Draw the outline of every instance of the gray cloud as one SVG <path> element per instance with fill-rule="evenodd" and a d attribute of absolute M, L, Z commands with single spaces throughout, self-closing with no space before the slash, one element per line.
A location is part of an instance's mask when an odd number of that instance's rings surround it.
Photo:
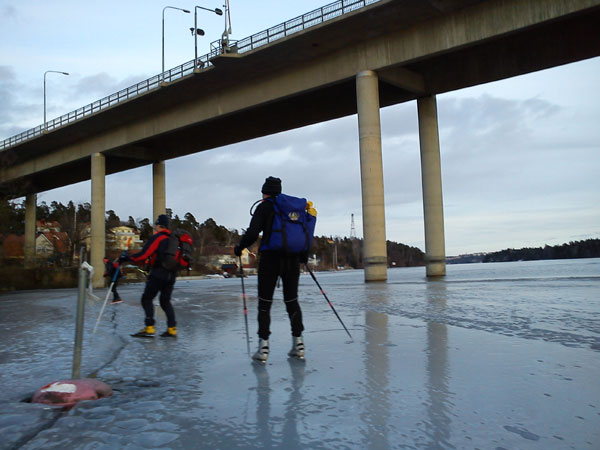
<path fill-rule="evenodd" d="M 0 66 L 0 103 L 4 106 L 0 108 L 0 124 L 5 124 L 10 120 L 15 102 L 15 96 L 16 76 L 13 69 L 7 66 Z"/>
<path fill-rule="evenodd" d="M 5 5 L 0 7 L 0 23 L 10 20 L 15 19 L 18 17 L 18 12 L 16 8 L 14 6 L 10 5 Z"/>
<path fill-rule="evenodd" d="M 14 69 L 9 66 L 0 66 L 0 139 L 7 138 L 25 130 L 22 124 L 27 123 L 31 123 L 31 116 L 41 117 L 42 115 L 38 106 L 28 101 L 28 88 L 17 79 Z"/>
<path fill-rule="evenodd" d="M 82 101 L 89 103 L 100 99 L 136 84 L 147 77 L 143 75 L 130 76 L 120 80 L 110 76 L 109 74 L 103 72 L 78 78 L 75 84 L 71 86 L 68 92 L 68 100 L 71 102 L 78 102 L 79 107 L 83 105 Z"/>
<path fill-rule="evenodd" d="M 53 77 L 47 76 L 47 114 L 48 120 L 61 116 L 77 109 L 135 84 L 146 77 L 144 75 L 130 76 L 123 79 L 117 79 L 105 73 L 100 73 L 83 77 L 73 73 L 64 80 L 58 81 Z M 0 66 L 0 122 L 0 139 L 8 138 L 43 123 L 43 85 L 42 80 L 33 86 L 17 79 L 14 68 L 10 66 Z"/>
<path fill-rule="evenodd" d="M 563 137 L 562 143 L 543 133 L 538 133 L 540 128 L 550 131 L 565 122 L 565 110 L 538 99 L 531 99 L 523 101 L 508 101 L 483 96 L 474 104 L 471 98 L 468 108 L 460 101 L 449 99 L 443 104 L 440 119 L 443 129 L 443 159 L 448 188 L 465 192 L 470 191 L 478 195 L 494 195 L 496 199 L 508 198 L 515 200 L 522 198 L 526 189 L 530 195 L 542 190 L 545 195 L 561 192 L 573 186 L 592 182 L 591 172 L 579 163 L 596 165 L 589 143 L 589 136 L 584 146 Z M 567 156 L 579 153 L 577 159 Z M 500 184 L 503 191 L 497 191 Z M 462 119 L 467 126 L 460 124 Z"/>

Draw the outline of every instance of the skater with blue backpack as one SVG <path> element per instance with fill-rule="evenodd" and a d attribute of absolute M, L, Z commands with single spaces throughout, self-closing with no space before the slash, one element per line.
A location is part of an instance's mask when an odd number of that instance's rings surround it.
<path fill-rule="evenodd" d="M 270 311 L 278 278 L 282 280 L 284 301 L 291 325 L 292 347 L 287 356 L 304 358 L 305 349 L 302 334 L 304 329 L 301 309 L 298 300 L 298 284 L 300 272 L 300 263 L 306 264 L 316 222 L 316 211 L 307 200 L 282 194 L 281 179 L 273 177 L 268 177 L 262 187 L 263 198 L 252 215 L 250 224 L 240 241 L 234 248 L 235 255 L 239 257 L 244 249 L 252 245 L 258 239 L 259 233 L 263 233 L 259 253 L 258 282 L 258 330 L 259 342 L 258 349 L 252 358 L 265 364 L 269 355 Z"/>

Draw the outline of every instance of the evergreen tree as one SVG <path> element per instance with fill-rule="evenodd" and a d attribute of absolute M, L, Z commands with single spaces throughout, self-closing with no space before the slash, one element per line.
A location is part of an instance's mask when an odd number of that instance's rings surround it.
<path fill-rule="evenodd" d="M 538 260 L 600 257 L 600 239 L 589 239 L 584 241 L 574 241 L 560 245 L 554 246 L 550 246 L 546 245 L 542 248 L 507 249 L 487 254 L 483 259 L 483 262 L 498 262 Z"/>
<path fill-rule="evenodd" d="M 106 221 L 106 229 L 109 230 L 115 227 L 120 226 L 121 222 L 120 218 L 115 213 L 113 210 L 110 210 L 106 212 L 107 216 Z"/>
<path fill-rule="evenodd" d="M 50 209 L 44 200 L 42 202 L 36 205 L 36 219 L 39 220 L 49 220 L 50 214 Z"/>
<path fill-rule="evenodd" d="M 153 233 L 153 227 L 150 222 L 149 218 L 145 218 L 138 221 L 138 228 L 140 232 L 140 240 L 145 241 L 151 237 Z"/>
<path fill-rule="evenodd" d="M 136 229 L 137 229 L 137 226 L 135 221 L 132 216 L 129 216 L 127 223 L 125 225 L 131 228 Z"/>
<path fill-rule="evenodd" d="M 3 199 L 0 202 L 0 231 L 3 235 L 12 234 L 16 234 L 20 235 L 24 233 L 24 224 L 25 214 L 24 201 L 20 204 Z"/>

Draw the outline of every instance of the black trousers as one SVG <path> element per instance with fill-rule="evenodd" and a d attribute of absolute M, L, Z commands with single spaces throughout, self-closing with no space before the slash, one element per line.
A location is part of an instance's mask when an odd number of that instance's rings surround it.
<path fill-rule="evenodd" d="M 120 296 L 117 291 L 118 278 L 114 283 L 112 288 L 112 292 L 114 297 L 114 300 L 116 300 L 120 299 Z"/>
<path fill-rule="evenodd" d="M 298 293 L 299 269 L 300 265 L 298 255 L 287 255 L 275 252 L 263 252 L 260 254 L 258 274 L 258 294 L 259 298 L 258 311 L 258 336 L 262 339 L 268 339 L 270 332 L 270 311 L 273 301 L 273 296 L 278 277 L 282 277 L 284 301 L 289 318 L 291 327 L 292 335 L 297 337 L 301 336 L 304 329 L 302 319 L 302 314 L 300 306 L 298 302 Z"/>
<path fill-rule="evenodd" d="M 150 274 L 146 282 L 145 288 L 141 299 L 141 303 L 145 313 L 145 326 L 152 326 L 155 324 L 153 298 L 160 292 L 159 302 L 161 307 L 166 314 L 168 327 L 175 327 L 176 323 L 174 310 L 171 304 L 171 296 L 176 278 L 175 274 L 165 278 L 159 278 Z"/>

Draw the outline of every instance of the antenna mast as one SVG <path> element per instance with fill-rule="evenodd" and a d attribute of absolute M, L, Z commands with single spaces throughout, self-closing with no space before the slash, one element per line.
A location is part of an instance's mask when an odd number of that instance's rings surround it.
<path fill-rule="evenodd" d="M 356 239 L 356 233 L 354 219 L 354 215 L 352 212 L 351 217 L 351 222 L 350 239 L 352 240 Z"/>

